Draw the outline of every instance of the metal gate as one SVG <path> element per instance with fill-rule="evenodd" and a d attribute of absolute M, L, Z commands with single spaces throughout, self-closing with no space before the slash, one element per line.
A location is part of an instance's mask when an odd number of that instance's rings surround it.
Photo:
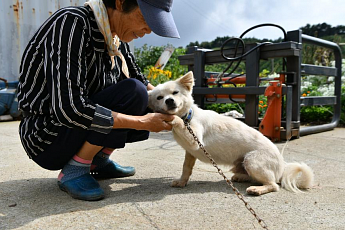
<path fill-rule="evenodd" d="M 195 48 L 191 53 L 179 57 L 180 65 L 187 65 L 189 70 L 194 71 L 195 81 L 195 85 L 193 93 L 195 101 L 202 108 L 206 100 L 206 95 L 245 95 L 245 114 L 244 122 L 250 126 L 259 129 L 260 120 L 258 116 L 258 95 L 264 95 L 266 87 L 259 85 L 259 63 L 262 59 L 266 60 L 270 58 L 286 58 L 286 71 L 281 93 L 285 96 L 285 117 L 279 117 L 281 122 L 279 127 L 272 126 L 279 134 L 281 140 L 291 139 L 290 138 L 333 129 L 338 125 L 340 119 L 341 107 L 341 64 L 342 60 L 340 47 L 335 43 L 302 34 L 301 30 L 287 32 L 287 42 L 268 44 L 258 49 L 251 53 L 243 59 L 246 64 L 246 70 L 245 87 L 235 88 L 220 88 L 222 87 L 209 88 L 207 84 L 207 73 L 205 73 L 205 65 L 228 62 L 222 56 L 220 51 L 213 51 Z M 335 83 L 334 96 L 326 97 L 301 97 L 301 75 L 305 74 L 327 76 L 335 76 Z M 328 124 L 305 127 L 300 127 L 300 106 L 313 106 L 315 105 L 329 105 L 333 106 L 333 120 Z M 302 64 L 302 43 L 311 44 L 327 48 L 332 50 L 335 56 L 335 67 L 328 67 Z M 227 56 L 231 56 L 235 53 L 234 49 L 229 49 L 224 51 Z M 247 46 L 245 52 L 254 47 L 252 46 Z"/>

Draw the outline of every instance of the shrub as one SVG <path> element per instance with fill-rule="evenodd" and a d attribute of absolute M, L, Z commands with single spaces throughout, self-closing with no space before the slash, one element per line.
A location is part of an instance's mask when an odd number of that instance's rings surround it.
<path fill-rule="evenodd" d="M 226 103 L 228 104 L 222 103 L 213 103 L 211 104 L 207 104 L 205 105 L 205 109 L 210 110 L 212 110 L 218 113 L 225 113 L 229 111 L 234 110 L 238 111 L 239 113 L 243 113 L 244 106 L 243 102 L 241 105 L 239 105 L 232 103 Z"/>
<path fill-rule="evenodd" d="M 310 106 L 306 107 L 301 107 L 301 112 L 300 110 L 301 118 L 300 116 L 301 122 L 312 123 L 323 123 L 330 122 L 332 118 L 333 115 L 331 111 L 332 111 L 332 108 L 329 106 L 325 106 L 321 107 L 317 106 Z"/>

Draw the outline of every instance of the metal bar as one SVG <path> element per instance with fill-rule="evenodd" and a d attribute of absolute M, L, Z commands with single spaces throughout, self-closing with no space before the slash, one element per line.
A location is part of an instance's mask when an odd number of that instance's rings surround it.
<path fill-rule="evenodd" d="M 300 54 L 299 50 L 296 50 L 293 49 L 289 50 L 282 50 L 274 51 L 262 52 L 261 55 L 261 59 L 276 58 L 284 57 L 299 56 Z"/>
<path fill-rule="evenodd" d="M 249 87 L 253 86 L 258 88 L 259 84 L 259 72 L 260 52 L 260 48 L 254 51 L 247 56 L 246 65 L 246 86 Z M 246 96 L 245 105 L 245 123 L 248 125 L 252 127 L 257 127 L 258 125 L 258 95 L 248 95 Z M 253 47 L 249 47 L 247 48 L 251 48 Z"/>
<path fill-rule="evenodd" d="M 306 35 L 302 35 L 302 40 L 306 43 L 324 47 L 327 48 L 332 49 L 334 53 L 335 57 L 335 67 L 337 71 L 335 79 L 335 92 L 334 92 L 336 99 L 336 103 L 334 106 L 334 113 L 333 118 L 330 124 L 321 125 L 308 127 L 305 127 L 300 130 L 300 134 L 302 135 L 306 135 L 324 131 L 326 131 L 334 129 L 338 124 L 340 119 L 341 109 L 341 88 L 342 60 L 342 56 L 340 47 L 335 43 L 317 38 Z"/>
<path fill-rule="evenodd" d="M 303 34 L 302 35 L 302 42 L 314 45 L 320 46 L 334 50 L 338 50 L 338 48 L 341 54 L 341 52 L 340 48 L 336 43 L 329 41 L 318 38 Z"/>
<path fill-rule="evenodd" d="M 194 65 L 194 53 L 192 54 L 186 54 L 182 56 L 179 56 L 178 58 L 180 65 Z"/>
<path fill-rule="evenodd" d="M 297 50 L 297 52 L 300 52 L 300 55 L 291 57 L 287 57 L 287 72 L 291 73 L 295 73 L 293 74 L 288 74 L 287 76 L 287 80 L 286 84 L 293 83 L 292 95 L 292 122 L 296 122 L 299 123 L 300 121 L 300 99 L 301 71 L 301 50 Z M 302 33 L 301 30 L 297 30 L 293 31 L 289 31 L 287 34 L 287 38 L 289 41 L 293 41 L 298 43 L 302 43 L 302 36 L 301 38 Z"/>
<path fill-rule="evenodd" d="M 213 88 L 199 87 L 194 87 L 193 90 L 193 94 L 196 95 L 216 94 L 229 94 L 229 95 L 233 94 L 237 94 L 256 95 L 263 95 L 265 91 L 266 87 L 248 86 L 246 87 L 237 87 L 221 88 L 217 87 Z"/>
<path fill-rule="evenodd" d="M 195 79 L 195 87 L 204 87 L 203 80 L 205 72 L 205 52 L 201 50 L 198 50 L 194 52 L 194 61 L 195 59 L 194 65 L 194 69 L 193 71 Z M 200 109 L 204 107 L 204 97 L 201 95 L 196 95 L 194 98 L 195 103 L 199 105 Z"/>
<path fill-rule="evenodd" d="M 279 43 L 268 44 L 260 48 L 261 50 L 261 58 L 267 59 L 268 58 L 275 58 L 279 57 L 296 56 L 300 53 L 295 51 L 301 49 L 301 45 L 295 42 L 283 42 Z M 206 54 L 205 64 L 223 63 L 228 61 L 221 56 L 221 52 L 218 50 L 214 51 L 204 50 Z M 194 54 L 186 54 L 178 57 L 181 65 L 194 65 Z M 227 56 L 232 57 L 235 53 L 234 49 L 225 49 L 223 53 Z M 252 44 L 246 46 L 245 52 L 249 51 L 251 47 L 258 44 Z M 245 56 L 243 59 L 244 60 L 248 59 Z"/>
<path fill-rule="evenodd" d="M 231 99 L 221 98 L 217 98 L 217 96 L 216 94 L 214 98 L 205 98 L 204 102 L 205 104 L 220 103 L 222 104 L 227 103 L 235 103 L 232 101 L 229 100 Z M 236 102 L 243 102 L 246 100 L 244 99 L 235 99 Z"/>
<path fill-rule="evenodd" d="M 319 125 L 306 127 L 301 127 L 300 130 L 300 136 L 303 136 L 320 132 L 328 131 L 332 130 L 337 126 L 332 123 L 328 123 L 330 124 Z"/>
<path fill-rule="evenodd" d="M 287 41 L 287 42 L 274 43 L 265 45 L 266 46 L 261 47 L 261 51 L 263 52 L 270 51 L 284 50 L 289 49 L 300 49 L 302 48 L 301 44 L 300 44 L 296 42 Z"/>
<path fill-rule="evenodd" d="M 288 140 L 292 137 L 292 124 L 291 126 L 292 120 L 292 91 L 293 93 L 292 88 L 293 90 L 292 86 L 287 86 L 286 101 L 286 118 L 285 129 L 286 131 L 285 135 L 285 139 Z M 283 87 L 283 91 L 284 89 L 286 87 Z"/>
<path fill-rule="evenodd" d="M 311 97 L 313 96 L 310 96 L 306 97 L 301 97 L 301 106 L 310 106 L 327 105 L 336 105 L 337 101 L 335 96 L 327 96 L 329 97 L 323 96 L 319 96 Z"/>
<path fill-rule="evenodd" d="M 304 75 L 315 75 L 332 76 L 337 76 L 337 68 L 323 66 L 319 66 L 306 64 L 302 64 L 301 67 L 301 73 Z"/>

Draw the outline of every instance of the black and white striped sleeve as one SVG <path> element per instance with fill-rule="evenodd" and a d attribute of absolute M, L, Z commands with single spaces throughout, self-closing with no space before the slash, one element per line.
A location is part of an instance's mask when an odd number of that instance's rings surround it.
<path fill-rule="evenodd" d="M 144 83 L 145 86 L 147 86 L 149 82 L 143 73 L 142 73 L 140 68 L 136 62 L 135 58 L 133 54 L 130 50 L 128 43 L 124 42 L 122 42 L 121 47 L 121 51 L 125 58 L 128 68 L 131 78 L 135 78 Z"/>
<path fill-rule="evenodd" d="M 87 72 L 86 55 L 86 45 L 89 35 L 86 29 L 86 24 L 83 19 L 70 13 L 67 13 L 62 15 L 57 19 L 45 40 L 44 47 L 44 65 L 53 112 L 61 124 L 74 128 L 80 128 L 92 130 L 103 133 L 109 133 L 113 126 L 113 118 L 110 110 L 93 103 L 85 94 L 87 92 L 85 82 Z"/>

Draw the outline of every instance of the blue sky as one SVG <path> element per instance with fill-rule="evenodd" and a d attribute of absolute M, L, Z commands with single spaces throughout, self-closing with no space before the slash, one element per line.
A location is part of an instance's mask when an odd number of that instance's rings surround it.
<path fill-rule="evenodd" d="M 272 23 L 280 25 L 287 31 L 296 30 L 308 23 L 312 25 L 325 22 L 333 26 L 341 25 L 345 25 L 345 0 L 242 0 L 174 0 L 173 8 L 172 12 L 181 37 L 181 39 L 175 39 L 159 37 L 153 33 L 142 38 L 134 41 L 134 46 L 139 47 L 145 44 L 157 46 L 171 44 L 176 47 L 181 46 L 186 47 L 190 42 L 199 41 L 213 41 L 216 37 L 231 36 L 238 36 L 249 27 L 263 23 Z M 252 37 L 274 39 L 282 37 L 281 30 L 274 28 L 261 28 L 254 31 L 245 36 Z"/>

